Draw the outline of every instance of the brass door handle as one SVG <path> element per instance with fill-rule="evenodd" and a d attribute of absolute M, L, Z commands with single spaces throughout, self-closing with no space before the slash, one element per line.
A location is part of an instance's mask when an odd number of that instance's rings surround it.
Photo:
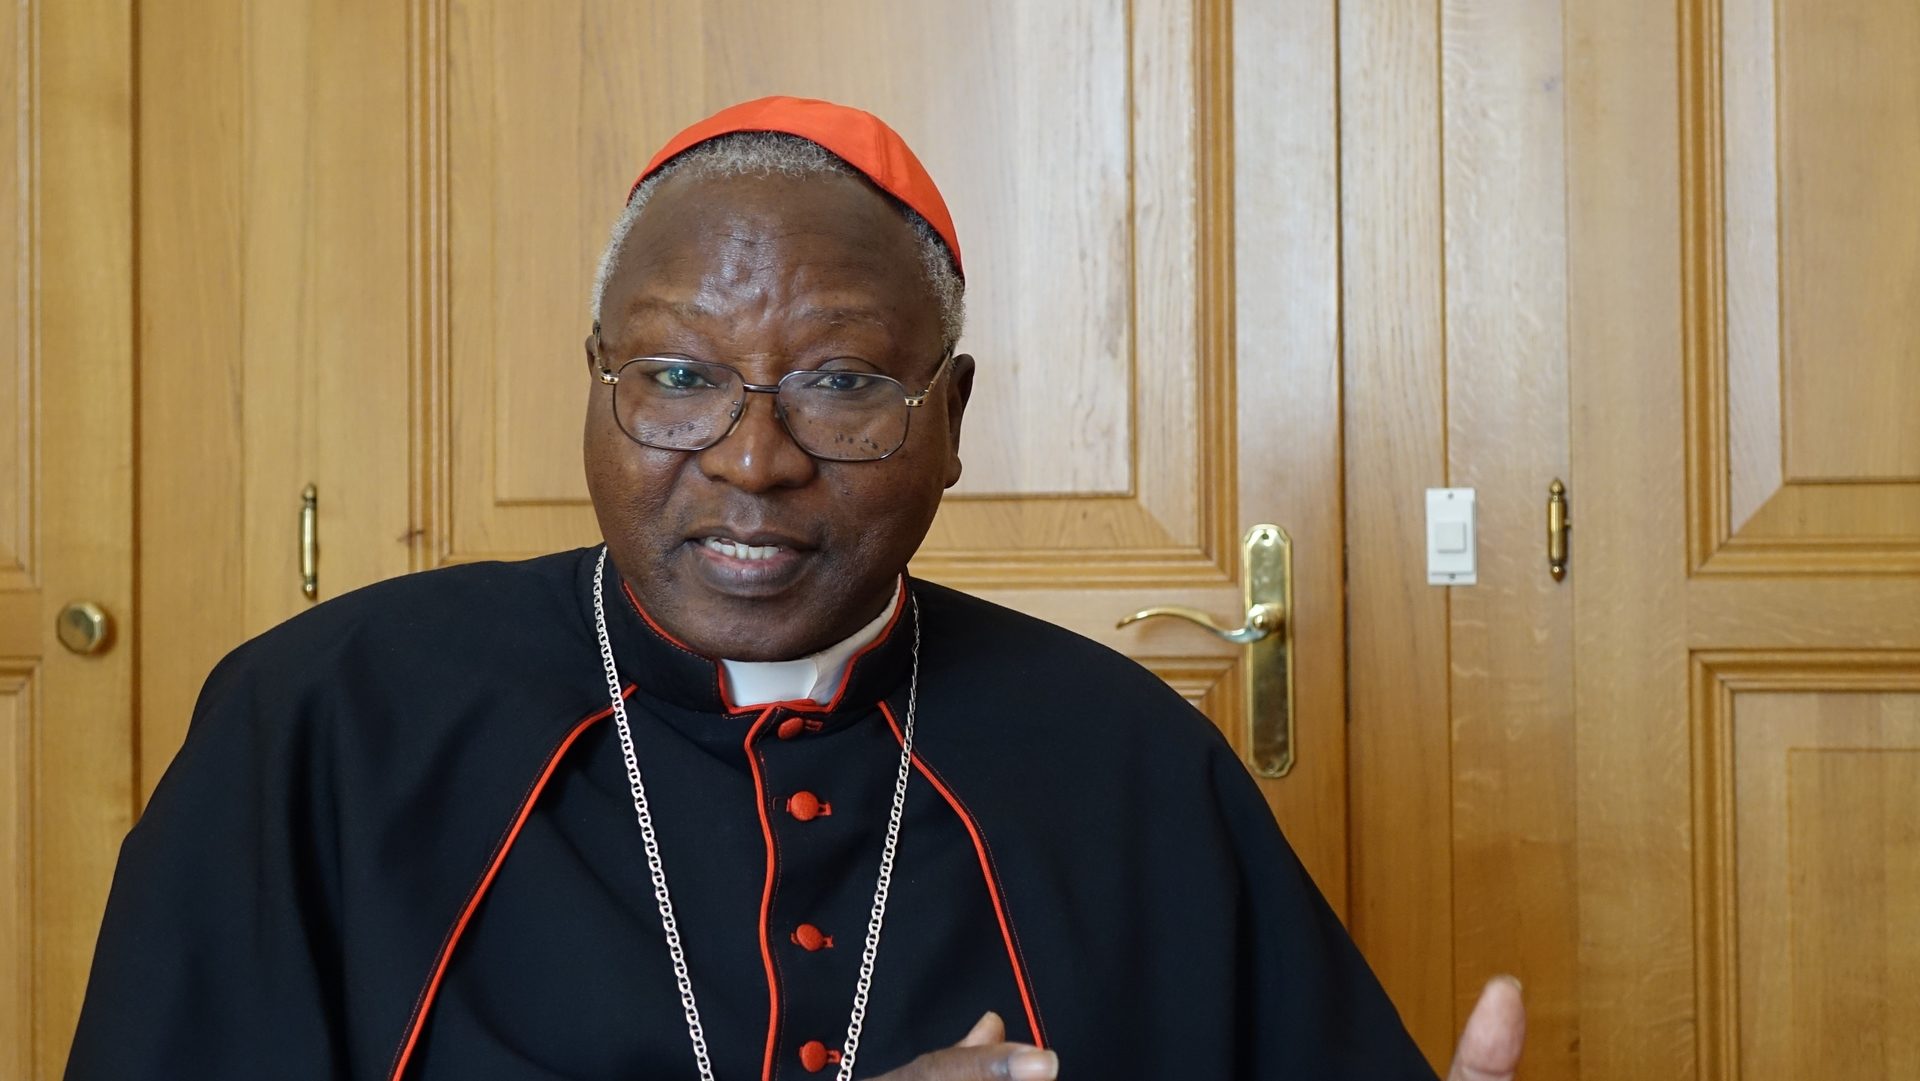
<path fill-rule="evenodd" d="M 1159 606 L 1141 610 L 1120 621 L 1117 626 L 1122 627 L 1141 620 L 1159 617 L 1179 618 L 1200 625 L 1222 639 L 1239 644 L 1249 644 L 1263 640 L 1283 625 L 1285 613 L 1278 604 L 1261 603 L 1248 608 L 1244 624 L 1236 629 L 1222 626 L 1204 611 L 1186 606 Z"/>
<path fill-rule="evenodd" d="M 303 595 L 310 600 L 317 599 L 317 487 L 310 482 L 303 491 L 299 525 L 300 565 Z"/>
<path fill-rule="evenodd" d="M 1550 483 L 1546 517 L 1548 559 L 1550 575 L 1557 582 L 1565 579 L 1568 561 L 1568 536 L 1571 525 L 1568 509 L 1567 492 L 1564 483 L 1557 478 Z"/>
<path fill-rule="evenodd" d="M 1293 619 L 1291 580 L 1291 540 L 1278 525 L 1262 524 L 1250 528 L 1243 541 L 1243 580 L 1244 620 L 1238 628 L 1224 625 L 1200 609 L 1174 605 L 1145 608 L 1119 621 L 1119 628 L 1146 619 L 1164 617 L 1191 621 L 1224 640 L 1247 646 L 1244 703 L 1249 733 L 1246 761 L 1257 775 L 1272 778 L 1284 777 L 1295 763 L 1294 726 Z"/>

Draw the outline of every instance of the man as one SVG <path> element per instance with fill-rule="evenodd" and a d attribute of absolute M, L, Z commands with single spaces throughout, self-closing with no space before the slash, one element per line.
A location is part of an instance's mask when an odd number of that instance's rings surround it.
<path fill-rule="evenodd" d="M 606 546 L 517 564 L 462 567 L 385 583 L 319 607 L 239 649 L 211 675 L 186 744 L 123 850 L 69 1078 L 800 1078 L 820 1073 L 917 1079 L 1097 1077 L 1430 1078 L 1390 1005 L 1285 844 L 1240 763 L 1205 719 L 1137 665 L 1067 632 L 904 575 L 946 489 L 954 483 L 974 360 L 956 352 L 964 268 L 940 194 L 900 138 L 868 114 L 819 102 L 770 98 L 729 109 L 681 134 L 642 173 L 596 277 L 585 444 L 587 476 Z M 1516 988 L 1497 983 L 1469 1028 L 1459 1078 L 1510 1074 L 1520 1035 Z"/>

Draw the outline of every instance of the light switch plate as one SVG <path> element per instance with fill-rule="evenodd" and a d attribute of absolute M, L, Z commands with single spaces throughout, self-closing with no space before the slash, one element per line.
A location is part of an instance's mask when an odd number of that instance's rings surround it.
<path fill-rule="evenodd" d="M 1475 514 L 1475 490 L 1471 488 L 1433 488 L 1426 491 L 1428 581 L 1434 585 L 1472 585 L 1477 583 L 1477 542 Z"/>

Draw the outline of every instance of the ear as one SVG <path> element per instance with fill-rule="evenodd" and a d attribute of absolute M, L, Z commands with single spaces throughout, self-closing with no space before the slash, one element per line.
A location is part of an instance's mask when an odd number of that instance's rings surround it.
<path fill-rule="evenodd" d="M 586 362 L 591 373 L 598 373 L 598 365 L 596 359 L 599 350 L 600 336 L 600 326 L 596 320 L 583 344 Z"/>
<path fill-rule="evenodd" d="M 943 400 L 946 410 L 949 441 L 949 463 L 945 484 L 948 489 L 959 481 L 962 471 L 962 463 L 959 452 L 962 424 L 966 407 L 970 399 L 975 372 L 975 360 L 968 354 L 959 354 L 951 362 L 952 368 Z"/>

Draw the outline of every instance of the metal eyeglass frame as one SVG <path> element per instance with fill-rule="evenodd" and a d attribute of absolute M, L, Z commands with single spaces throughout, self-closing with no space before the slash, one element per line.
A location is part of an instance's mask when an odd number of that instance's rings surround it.
<path fill-rule="evenodd" d="M 903 394 L 903 401 L 909 412 L 899 443 L 885 454 L 870 458 L 839 458 L 816 453 L 805 446 L 794 431 L 777 397 L 782 384 L 791 377 L 818 373 L 819 369 L 797 369 L 783 374 L 776 384 L 752 384 L 735 367 L 724 363 L 683 356 L 649 354 L 629 358 L 621 364 L 622 369 L 637 361 L 679 361 L 712 365 L 732 372 L 741 382 L 743 393 L 727 424 L 711 441 L 696 447 L 661 447 L 644 441 L 627 429 L 614 405 L 615 424 L 626 436 L 637 444 L 657 449 L 689 453 L 698 453 L 717 445 L 730 436 L 746 413 L 746 395 L 756 393 L 774 395 L 775 414 L 793 444 L 815 460 L 851 463 L 882 461 L 894 455 L 904 445 L 911 430 L 911 411 L 923 406 L 955 357 L 955 350 L 950 346 L 924 388 L 917 394 Z M 608 368 L 596 326 L 592 353 L 599 381 L 609 386 L 618 386 L 620 374 Z M 857 373 L 887 379 L 906 389 L 900 381 L 882 373 Z"/>

